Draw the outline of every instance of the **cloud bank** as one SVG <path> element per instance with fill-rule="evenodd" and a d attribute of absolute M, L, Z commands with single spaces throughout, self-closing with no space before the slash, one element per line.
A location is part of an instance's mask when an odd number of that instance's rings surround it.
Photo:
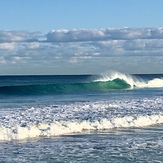
<path fill-rule="evenodd" d="M 73 29 L 75 30 L 53 30 L 49 32 L 46 36 L 47 36 L 47 41 L 52 42 L 61 42 L 80 41 L 96 41 L 115 40 L 123 40 L 142 39 L 163 39 L 163 28 L 124 28 L 114 29 L 108 28 L 106 29 L 100 29 L 86 30 L 88 29 L 79 30 Z"/>
<path fill-rule="evenodd" d="M 39 32 L 35 32 L 19 31 L 8 31 L 0 30 L 0 43 L 11 42 L 31 42 L 38 41 L 39 36 L 40 38 L 40 34 Z"/>
<path fill-rule="evenodd" d="M 36 73 L 42 72 L 52 74 L 55 73 L 82 73 L 81 70 L 85 73 L 95 73 L 109 69 L 113 69 L 125 71 L 131 71 L 131 73 L 163 73 L 163 28 L 108 28 L 106 29 L 102 29 L 62 30 L 52 30 L 46 34 L 42 34 L 39 32 L 17 31 L 8 31 L 0 30 L 0 73 L 8 72 L 15 67 L 15 72 L 19 73 L 19 67 L 25 66 L 24 71 L 29 72 L 37 69 Z"/>

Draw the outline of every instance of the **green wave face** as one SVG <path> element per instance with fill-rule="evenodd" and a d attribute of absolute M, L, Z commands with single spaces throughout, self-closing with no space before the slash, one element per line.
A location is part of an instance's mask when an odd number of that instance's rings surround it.
<path fill-rule="evenodd" d="M 126 81 L 119 79 L 115 79 L 111 81 L 101 82 L 102 81 L 97 82 L 93 82 L 92 81 L 91 86 L 94 86 L 94 89 L 97 89 L 99 91 L 105 91 L 117 89 L 125 89 L 130 88 L 130 86 L 127 82 L 126 84 Z"/>
<path fill-rule="evenodd" d="M 123 80 L 119 79 L 113 79 L 115 80 L 103 82 L 99 81 L 98 82 L 82 83 L 64 84 L 54 84 L 36 85 L 32 85 L 10 86 L 6 86 L 0 87 L 0 94 L 7 95 L 36 95 L 55 94 L 68 94 L 79 93 L 98 92 L 96 91 L 101 92 L 117 89 L 125 89 L 130 88 L 130 85 Z"/>

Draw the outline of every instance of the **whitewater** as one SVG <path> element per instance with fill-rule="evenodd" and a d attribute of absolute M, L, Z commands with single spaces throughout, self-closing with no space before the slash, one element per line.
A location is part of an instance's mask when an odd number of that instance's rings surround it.
<path fill-rule="evenodd" d="M 145 127 L 146 126 L 155 125 L 163 123 L 163 118 L 162 105 L 163 97 L 156 98 L 143 99 L 125 100 L 123 101 L 117 100 L 106 102 L 107 101 L 89 102 L 80 102 L 72 104 L 66 105 L 58 105 L 39 108 L 40 107 L 35 107 L 29 108 L 24 111 L 17 109 L 17 113 L 9 112 L 8 110 L 7 115 L 1 113 L 0 119 L 1 123 L 0 132 L 0 140 L 3 141 L 18 140 L 30 138 L 44 137 L 48 137 L 68 134 L 81 133 L 85 130 L 103 130 L 115 128 Z M 148 111 L 146 112 L 147 107 Z"/>
<path fill-rule="evenodd" d="M 81 75 L 23 76 L 0 76 L 0 162 L 92 162 L 161 162 L 163 159 L 163 139 L 162 135 L 163 131 L 163 74 L 141 74 L 135 75 L 125 74 L 118 72 L 106 72 L 108 73 L 97 75 Z"/>

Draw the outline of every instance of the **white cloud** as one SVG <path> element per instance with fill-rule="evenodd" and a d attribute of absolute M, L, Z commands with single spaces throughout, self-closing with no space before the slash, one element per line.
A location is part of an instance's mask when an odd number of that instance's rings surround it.
<path fill-rule="evenodd" d="M 50 31 L 47 35 L 47 41 L 51 42 L 55 41 L 53 42 L 61 42 L 78 41 L 86 41 L 97 40 L 95 39 L 99 40 L 100 38 L 104 38 L 105 36 L 104 31 L 102 30 L 79 30 L 73 29 L 75 30 L 56 30 Z"/>
<path fill-rule="evenodd" d="M 110 40 L 122 40 L 141 39 L 163 39 L 163 28 L 122 28 L 116 29 L 112 28 L 108 28 L 106 29 L 94 29 L 90 30 L 86 29 L 79 30 L 73 29 L 75 30 L 54 30 L 50 31 L 47 35 L 47 41 L 52 42 L 61 42 L 80 41 L 91 41 Z"/>
<path fill-rule="evenodd" d="M 0 50 L 12 50 L 16 48 L 16 44 L 14 43 L 0 43 Z"/>
<path fill-rule="evenodd" d="M 141 39 L 138 39 L 134 40 L 128 40 L 124 42 L 123 48 L 126 50 L 132 50 L 130 51 L 135 50 L 142 50 L 146 48 L 146 43 L 147 45 L 148 40 Z"/>
<path fill-rule="evenodd" d="M 88 69 L 94 73 L 96 73 L 97 69 L 102 69 L 100 70 L 111 68 L 119 70 L 125 70 L 127 71 L 132 70 L 136 72 L 138 69 L 140 73 L 142 68 L 145 74 L 148 69 L 152 69 L 152 65 L 155 72 L 162 72 L 163 58 L 163 28 L 124 28 L 114 29 L 109 28 L 105 29 L 97 29 L 89 30 L 85 29 L 79 30 L 54 30 L 49 32 L 42 41 L 43 36 L 42 34 L 33 32 L 15 31 L 0 31 L 0 65 L 6 65 L 7 69 L 13 68 L 12 64 L 16 65 L 17 67 L 22 66 L 27 67 L 40 67 L 40 73 L 46 67 L 57 67 L 56 71 L 59 71 L 59 67 L 60 69 L 68 71 L 68 67 L 71 67 L 71 71 L 81 71 L 81 68 L 86 70 Z M 52 68 L 50 72 L 53 72 Z M 3 71 L 1 69 L 0 73 Z"/>
<path fill-rule="evenodd" d="M 28 45 L 26 47 L 30 49 L 34 49 L 39 48 L 40 44 L 39 42 L 31 42 L 25 45 Z"/>
<path fill-rule="evenodd" d="M 43 37 L 40 33 L 36 32 L 19 31 L 8 31 L 0 30 L 0 41 L 1 43 L 10 42 L 29 42 L 38 41 L 39 38 Z"/>

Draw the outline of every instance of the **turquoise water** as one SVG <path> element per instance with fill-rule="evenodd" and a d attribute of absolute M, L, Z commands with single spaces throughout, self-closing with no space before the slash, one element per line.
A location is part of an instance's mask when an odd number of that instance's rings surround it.
<path fill-rule="evenodd" d="M 49 76 L 0 76 L 0 162 L 101 162 L 163 162 L 163 75 L 159 74 L 151 75 L 129 75 L 118 73 L 111 73 L 113 74 L 93 75 Z"/>

